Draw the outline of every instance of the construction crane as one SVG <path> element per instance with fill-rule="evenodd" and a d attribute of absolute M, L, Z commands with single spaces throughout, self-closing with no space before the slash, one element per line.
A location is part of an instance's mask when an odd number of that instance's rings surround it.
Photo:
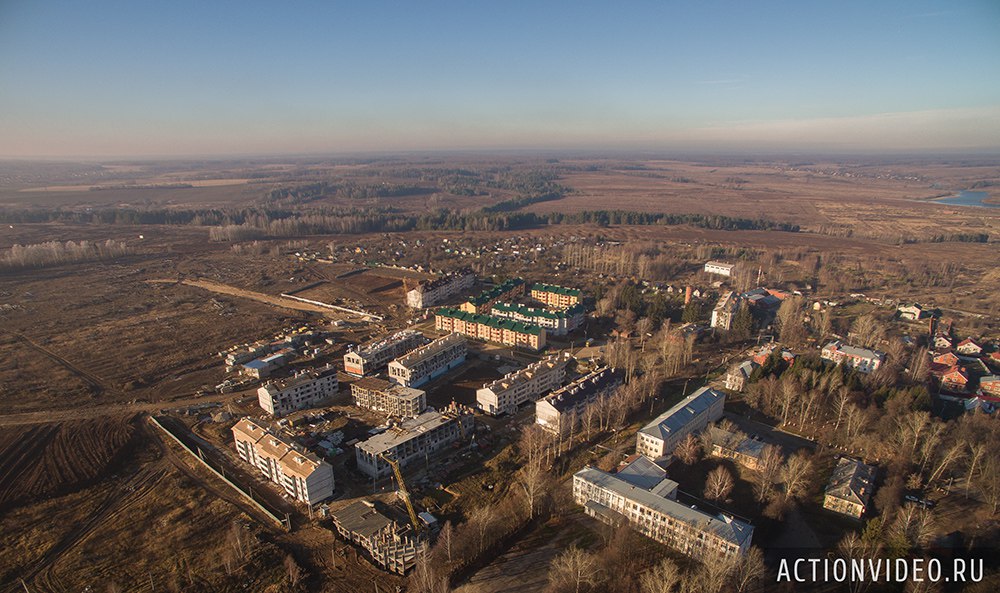
<path fill-rule="evenodd" d="M 379 457 L 389 464 L 392 469 L 396 479 L 400 496 L 404 502 L 410 517 L 411 522 L 414 526 L 415 534 L 419 536 L 421 533 L 421 526 L 416 512 L 412 504 L 408 490 L 406 488 L 403 476 L 399 465 L 397 461 L 386 456 L 380 454 Z"/>

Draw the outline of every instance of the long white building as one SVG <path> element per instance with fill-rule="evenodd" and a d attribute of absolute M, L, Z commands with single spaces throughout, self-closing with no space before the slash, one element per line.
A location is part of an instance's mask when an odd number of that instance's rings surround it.
<path fill-rule="evenodd" d="M 459 366 L 465 361 L 467 353 L 467 346 L 465 338 L 461 335 L 456 333 L 452 333 L 417 348 L 389 363 L 388 368 L 388 374 L 391 379 L 406 387 L 415 387 L 423 384 L 455 367 Z"/>
<path fill-rule="evenodd" d="M 254 466 L 269 480 L 278 484 L 294 499 L 311 505 L 321 502 L 332 497 L 335 485 L 332 467 L 312 454 L 298 450 L 292 442 L 270 432 L 249 418 L 242 418 L 232 429 L 236 449 L 240 458 Z"/>
<path fill-rule="evenodd" d="M 455 442 L 471 437 L 474 426 L 473 416 L 470 410 L 455 406 L 443 412 L 429 411 L 395 426 L 362 442 L 355 445 L 356 460 L 358 469 L 369 476 L 379 478 L 391 474 L 391 466 L 385 461 L 384 457 L 396 460 L 402 469 L 415 461 L 427 461 L 430 455 Z"/>
<path fill-rule="evenodd" d="M 725 393 L 704 386 L 681 401 L 659 416 L 640 430 L 637 434 L 636 453 L 655 459 L 671 454 L 682 439 L 705 428 L 708 424 L 721 418 L 725 401 Z"/>
<path fill-rule="evenodd" d="M 426 409 L 426 392 L 411 388 L 376 377 L 364 377 L 354 382 L 351 386 L 353 400 L 356 406 L 385 414 L 391 417 L 416 417 Z"/>
<path fill-rule="evenodd" d="M 574 474 L 573 485 L 574 501 L 584 507 L 586 514 L 614 526 L 627 525 L 640 533 L 691 557 L 705 562 L 743 555 L 749 550 L 754 528 L 747 523 L 722 514 L 714 515 L 676 501 L 677 483 L 665 477 L 665 472 L 646 458 L 640 457 L 613 475 L 589 466 Z"/>
<path fill-rule="evenodd" d="M 551 355 L 522 369 L 508 374 L 501 378 L 486 384 L 477 391 L 477 407 L 484 412 L 495 416 L 503 414 L 514 414 L 520 405 L 530 401 L 535 401 L 538 397 L 546 392 L 560 387 L 565 378 L 567 365 L 571 357 L 568 353 L 561 355 Z"/>
<path fill-rule="evenodd" d="M 592 404 L 597 398 L 609 393 L 623 383 L 621 373 L 608 367 L 603 367 L 553 392 L 536 402 L 536 423 L 546 430 L 556 434 L 565 434 L 580 424 L 586 407 Z"/>
<path fill-rule="evenodd" d="M 275 416 L 283 416 L 300 409 L 314 407 L 323 400 L 337 393 L 339 389 L 337 371 L 331 364 L 320 369 L 302 372 L 288 379 L 268 383 L 258 389 L 258 401 L 261 408 Z"/>
<path fill-rule="evenodd" d="M 427 338 L 415 330 L 403 330 L 384 338 L 347 353 L 344 357 L 344 368 L 347 373 L 357 376 L 362 376 L 375 373 L 382 369 L 392 360 L 425 343 Z"/>
<path fill-rule="evenodd" d="M 709 261 L 704 264 L 704 271 L 708 273 L 720 275 L 727 277 L 732 277 L 735 266 L 734 264 L 730 264 L 714 261 Z"/>

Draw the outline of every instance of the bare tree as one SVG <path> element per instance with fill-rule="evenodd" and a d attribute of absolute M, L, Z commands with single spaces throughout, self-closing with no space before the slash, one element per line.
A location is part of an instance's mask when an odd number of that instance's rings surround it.
<path fill-rule="evenodd" d="M 781 470 L 781 479 L 784 486 L 785 499 L 798 498 L 804 494 L 808 484 L 808 477 L 812 470 L 812 462 L 805 454 L 800 453 L 789 458 Z"/>
<path fill-rule="evenodd" d="M 725 500 L 732 490 L 734 483 L 734 479 L 730 471 L 720 464 L 708 474 L 705 489 L 705 497 L 710 500 L 719 501 Z"/>
<path fill-rule="evenodd" d="M 539 462 L 535 464 L 527 464 L 518 472 L 517 483 L 521 488 L 524 494 L 529 519 L 533 519 L 535 516 L 539 500 L 546 491 L 549 484 L 549 477 Z"/>
<path fill-rule="evenodd" d="M 550 581 L 559 586 L 571 588 L 575 593 L 579 593 L 585 588 L 592 587 L 598 583 L 600 570 L 597 560 L 593 555 L 579 548 L 572 546 L 553 560 L 550 569 Z"/>
<path fill-rule="evenodd" d="M 301 567 L 297 563 L 292 555 L 288 554 L 284 560 L 284 564 L 289 582 L 292 588 L 297 587 L 303 575 Z"/>
<path fill-rule="evenodd" d="M 763 554 L 759 548 L 755 546 L 751 546 L 746 554 L 738 558 L 733 575 L 734 586 L 737 593 L 741 593 L 752 590 L 759 584 L 766 575 L 767 571 Z"/>
<path fill-rule="evenodd" d="M 478 553 L 482 553 L 486 547 L 486 535 L 490 530 L 496 517 L 495 512 L 495 506 L 488 504 L 476 508 L 469 514 L 469 523 L 476 528 L 478 547 Z"/>
<path fill-rule="evenodd" d="M 877 345 L 884 337 L 885 333 L 885 329 L 882 323 L 872 314 L 866 314 L 855 319 L 854 323 L 852 324 L 851 331 L 854 341 L 865 347 L 871 348 Z"/>
<path fill-rule="evenodd" d="M 684 464 L 691 465 L 697 462 L 701 454 L 699 441 L 693 434 L 689 433 L 685 438 L 680 441 L 677 446 L 674 453 Z"/>
<path fill-rule="evenodd" d="M 652 568 L 642 574 L 639 579 L 640 589 L 642 593 L 674 593 L 677 589 L 681 581 L 681 572 L 676 562 L 669 558 L 665 558 Z"/>
<path fill-rule="evenodd" d="M 453 550 L 454 528 L 451 521 L 446 521 L 439 532 L 437 540 L 437 545 L 445 552 L 449 565 L 453 562 Z"/>
<path fill-rule="evenodd" d="M 759 464 L 759 469 L 760 479 L 755 488 L 757 501 L 763 503 L 769 499 L 774 489 L 774 485 L 778 482 L 782 466 L 784 461 L 780 451 L 776 446 L 770 445 L 765 445 L 761 457 Z"/>

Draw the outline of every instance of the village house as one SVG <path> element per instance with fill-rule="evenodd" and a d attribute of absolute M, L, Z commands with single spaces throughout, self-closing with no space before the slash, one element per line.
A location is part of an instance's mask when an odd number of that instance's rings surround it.
<path fill-rule="evenodd" d="M 1000 397 L 1000 377 L 993 375 L 987 375 L 980 378 L 979 385 L 983 394 L 991 396 Z"/>
<path fill-rule="evenodd" d="M 974 356 L 979 357 L 984 349 L 971 338 L 966 338 L 956 345 L 955 349 L 958 353 L 970 356 Z"/>

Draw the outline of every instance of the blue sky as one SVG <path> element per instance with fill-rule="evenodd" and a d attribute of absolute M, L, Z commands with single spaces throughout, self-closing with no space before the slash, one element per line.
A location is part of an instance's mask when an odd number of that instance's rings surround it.
<path fill-rule="evenodd" d="M 938 2 L 905 1 L 823 2 L 714 1 L 606 2 L 255 2 L 147 2 L 0 0 L 0 156 L 130 156 L 310 153 L 367 150 L 495 148 L 794 149 L 1000 149 L 1000 3 L 995 0 Z"/>

